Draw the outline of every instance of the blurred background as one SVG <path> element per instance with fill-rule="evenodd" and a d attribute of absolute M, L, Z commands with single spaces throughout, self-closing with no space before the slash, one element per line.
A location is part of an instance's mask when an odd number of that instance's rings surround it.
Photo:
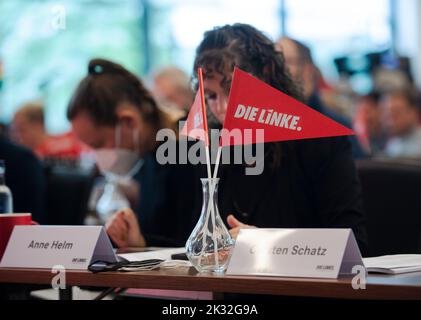
<path fill-rule="evenodd" d="M 193 97 L 190 82 L 195 51 L 205 31 L 217 26 L 239 22 L 250 24 L 263 31 L 276 43 L 277 50 L 283 51 L 292 76 L 303 87 L 310 106 L 355 130 L 357 134 L 351 141 L 362 184 L 370 232 L 375 233 L 381 220 L 393 229 L 382 228 L 383 236 L 378 236 L 380 248 L 391 248 L 394 243 L 386 243 L 395 227 L 394 215 L 406 205 L 406 219 L 401 236 L 414 236 L 406 242 L 411 246 L 420 243 L 419 247 L 401 248 L 395 252 L 421 251 L 421 216 L 420 212 L 421 168 L 420 88 L 421 84 L 421 0 L 267 0 L 137 0 L 1 0 L 0 6 L 0 129 L 14 141 L 32 150 L 44 162 L 47 179 L 47 216 L 38 220 L 47 224 L 104 223 L 117 206 L 135 206 L 139 186 L 127 184 L 108 188 L 93 165 L 89 150 L 72 136 L 66 114 L 68 102 L 78 83 L 87 73 L 88 60 L 96 57 L 109 59 L 121 64 L 142 78 L 162 105 L 183 114 L 187 112 Z M 417 229 L 413 233 L 407 232 L 411 228 Z"/>
<path fill-rule="evenodd" d="M 37 100 L 44 105 L 47 132 L 57 134 L 65 132 L 70 128 L 65 116 L 65 110 L 70 96 L 79 81 L 86 73 L 87 62 L 93 57 L 109 58 L 122 64 L 143 77 L 148 77 L 161 67 L 174 64 L 190 75 L 195 50 L 205 31 L 219 25 L 238 22 L 249 23 L 262 30 L 274 41 L 285 35 L 302 41 L 312 50 L 314 59 L 328 83 L 343 95 L 336 98 L 335 106 L 350 118 L 355 112 L 351 104 L 352 94 L 365 95 L 373 90 L 404 86 L 415 83 L 421 86 L 421 3 L 416 0 L 352 0 L 337 1 L 333 0 L 260 0 L 257 6 L 255 1 L 237 0 L 65 0 L 8 0 L 0 2 L 0 120 L 5 124 L 9 123 L 17 109 L 28 101 Z"/>

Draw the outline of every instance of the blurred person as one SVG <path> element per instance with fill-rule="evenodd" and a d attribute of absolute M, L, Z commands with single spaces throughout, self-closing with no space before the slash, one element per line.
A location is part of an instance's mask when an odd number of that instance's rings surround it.
<path fill-rule="evenodd" d="M 232 236 L 236 237 L 241 229 L 257 227 L 270 228 L 352 228 L 360 247 L 364 251 L 366 247 L 365 220 L 362 205 L 361 193 L 349 141 L 343 137 L 338 138 L 316 139 L 265 144 L 264 169 L 263 174 L 256 176 L 248 176 L 245 172 L 245 164 L 221 164 L 219 176 L 220 180 L 219 188 L 220 192 L 219 209 L 222 219 L 226 222 Z M 196 51 L 194 70 L 200 67 L 204 70 L 204 87 L 207 104 L 221 126 L 225 119 L 229 90 L 235 65 L 282 92 L 302 101 L 302 97 L 287 72 L 282 53 L 277 51 L 273 42 L 252 26 L 244 24 L 235 24 L 216 28 L 206 32 L 202 41 Z M 134 247 L 146 245 L 138 240 L 143 232 L 142 222 L 138 223 L 134 214 L 128 210 L 117 214 L 108 226 L 109 230 L 113 229 L 116 233 L 111 234 L 112 238 L 121 238 L 127 233 L 127 243 Z M 191 216 L 172 210 L 171 217 L 175 214 L 184 225 L 191 223 Z M 196 206 L 194 223 L 197 221 L 201 210 Z M 198 167 L 200 177 L 206 176 L 205 168 Z M 162 228 L 168 223 L 166 217 L 160 221 Z M 195 204 L 203 204 L 199 197 Z M 187 238 L 178 241 L 184 245 Z M 197 75 L 195 70 L 194 75 L 197 81 Z"/>
<path fill-rule="evenodd" d="M 417 93 L 417 101 L 418 111 L 420 122 L 421 124 L 421 91 L 419 91 L 415 89 Z"/>
<path fill-rule="evenodd" d="M 88 73 L 78 86 L 69 103 L 67 115 L 72 124 L 73 130 L 79 139 L 95 150 L 97 162 L 105 173 L 112 172 L 117 165 L 120 169 L 120 175 L 131 176 L 138 182 L 139 188 L 138 206 L 130 210 L 124 210 L 117 213 L 107 224 L 107 233 L 118 247 L 136 246 L 183 246 L 192 229 L 192 222 L 188 219 L 192 211 L 194 192 L 194 171 L 190 165 L 160 165 L 156 158 L 156 151 L 160 144 L 156 139 L 157 132 L 162 129 L 171 129 L 177 133 L 177 122 L 165 111 L 159 108 L 151 93 L 145 87 L 141 79 L 120 65 L 104 59 L 95 59 L 89 62 Z M 139 162 L 143 163 L 137 173 L 133 172 Z M 137 227 L 128 229 L 127 224 Z M 180 215 L 184 215 L 186 219 L 180 219 Z M 138 232 L 140 223 L 142 233 Z"/>
<path fill-rule="evenodd" d="M 9 137 L 10 129 L 9 125 L 5 123 L 0 123 L 0 135 L 6 136 Z"/>
<path fill-rule="evenodd" d="M 50 135 L 35 151 L 38 156 L 43 159 L 47 159 L 54 160 L 54 159 L 61 160 L 59 159 L 65 160 L 67 159 L 74 162 L 76 164 L 82 158 L 85 153 L 89 153 L 92 151 L 88 147 L 81 142 L 75 135 L 73 131 L 70 131 L 60 135 Z"/>
<path fill-rule="evenodd" d="M 189 76 L 182 70 L 174 66 L 169 66 L 159 70 L 154 76 L 153 83 L 153 88 L 152 90 L 159 104 L 187 113 L 192 104 L 194 96 L 190 83 Z"/>
<path fill-rule="evenodd" d="M 275 45 L 277 50 L 283 53 L 285 59 L 285 63 L 292 78 L 301 88 L 305 99 L 308 105 L 317 111 L 327 116 L 349 128 L 352 128 L 352 123 L 337 113 L 325 107 L 325 106 L 320 97 L 322 89 L 327 87 L 327 83 L 323 79 L 321 71 L 314 63 L 311 51 L 307 46 L 300 42 L 291 38 L 283 37 Z M 355 159 L 364 158 L 368 155 L 367 154 L 356 137 L 354 136 L 348 138 L 351 142 L 353 151 L 353 155 Z"/>
<path fill-rule="evenodd" d="M 419 116 L 419 109 L 417 105 L 417 99 L 414 93 L 410 91 L 399 91 L 386 94 L 382 102 L 385 109 L 386 120 L 386 124 L 390 134 L 390 139 L 386 145 L 385 154 L 388 156 L 398 158 L 421 158 L 421 130 Z"/>
<path fill-rule="evenodd" d="M 35 152 L 37 148 L 43 144 L 48 137 L 45 129 L 44 108 L 41 103 L 31 102 L 22 106 L 14 115 L 11 126 L 11 137 L 16 142 Z"/>
<path fill-rule="evenodd" d="M 45 202 L 46 180 L 42 165 L 32 152 L 26 148 L 15 144 L 2 134 L 0 134 L 0 159 L 5 161 L 6 170 L 5 183 L 11 190 L 13 198 L 13 207 L 15 213 L 32 213 L 34 221 L 41 223 L 45 223 Z"/>
<path fill-rule="evenodd" d="M 78 159 L 83 152 L 87 152 L 88 148 L 81 143 L 74 135 L 72 131 L 61 135 L 49 135 L 46 130 L 45 125 L 44 105 L 37 103 L 27 103 L 16 112 L 12 121 L 11 130 L 11 136 L 16 142 L 30 149 L 41 159 Z"/>
<path fill-rule="evenodd" d="M 374 91 L 369 94 L 358 98 L 356 106 L 356 113 L 354 125 L 356 132 L 367 145 L 367 148 L 372 156 L 380 155 L 385 149 L 387 141 L 387 132 L 384 123 L 383 109 L 380 104 L 381 97 L 380 93 Z"/>
<path fill-rule="evenodd" d="M 46 218 L 46 191 L 47 183 L 43 167 L 35 155 L 28 149 L 13 143 L 9 139 L 4 133 L 0 133 L 0 160 L 4 160 L 5 166 L 5 183 L 11 190 L 13 201 L 13 209 L 14 213 L 31 213 L 33 221 L 42 224 L 47 223 Z M 29 299 L 31 289 L 29 285 L 16 285 L 0 284 L 0 300 L 16 300 Z"/>

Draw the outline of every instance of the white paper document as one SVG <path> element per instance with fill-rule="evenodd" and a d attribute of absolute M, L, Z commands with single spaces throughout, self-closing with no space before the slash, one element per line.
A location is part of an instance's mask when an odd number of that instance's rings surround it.
<path fill-rule="evenodd" d="M 118 254 L 118 256 L 130 262 L 135 261 L 141 261 L 153 259 L 165 260 L 171 260 L 171 256 L 174 254 L 180 254 L 185 252 L 185 248 L 183 247 L 181 248 L 162 249 L 155 251 L 149 251 L 133 253 L 122 254 Z"/>
<path fill-rule="evenodd" d="M 365 267 L 369 273 L 399 274 L 405 273 L 416 272 L 421 272 L 421 255 L 392 255 L 388 256 L 384 256 L 371 258 L 367 258 L 363 259 Z"/>

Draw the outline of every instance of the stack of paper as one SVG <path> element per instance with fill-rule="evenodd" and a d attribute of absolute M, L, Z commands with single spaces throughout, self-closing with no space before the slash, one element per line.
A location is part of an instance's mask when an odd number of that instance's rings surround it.
<path fill-rule="evenodd" d="M 127 260 L 128 261 L 142 261 L 151 259 L 170 260 L 172 255 L 181 253 L 185 252 L 185 248 L 183 247 L 181 248 L 177 248 L 165 249 L 153 251 L 149 251 L 133 253 L 122 254 L 118 254 L 118 256 Z"/>
<path fill-rule="evenodd" d="M 365 267 L 369 273 L 399 274 L 405 273 L 416 272 L 421 272 L 421 255 L 392 255 L 390 256 L 386 256 L 371 258 L 367 258 L 363 259 Z"/>

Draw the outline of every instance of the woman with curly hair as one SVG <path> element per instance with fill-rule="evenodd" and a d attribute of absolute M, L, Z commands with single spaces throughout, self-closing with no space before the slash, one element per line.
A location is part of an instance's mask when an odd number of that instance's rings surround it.
<path fill-rule="evenodd" d="M 222 165 L 220 172 L 219 203 L 222 217 L 227 219 L 234 237 L 241 228 L 252 226 L 271 228 L 352 228 L 362 251 L 366 251 L 366 234 L 361 192 L 355 166 L 353 161 L 350 143 L 346 137 L 330 138 L 265 144 L 265 170 L 260 176 L 246 176 L 243 165 Z M 283 92 L 299 100 L 303 100 L 301 93 L 288 74 L 282 53 L 277 52 L 273 42 L 252 26 L 244 24 L 226 25 L 206 32 L 203 40 L 197 49 L 194 70 L 200 67 L 204 69 L 204 83 L 206 100 L 210 109 L 220 122 L 224 123 L 232 74 L 235 66 Z"/>

